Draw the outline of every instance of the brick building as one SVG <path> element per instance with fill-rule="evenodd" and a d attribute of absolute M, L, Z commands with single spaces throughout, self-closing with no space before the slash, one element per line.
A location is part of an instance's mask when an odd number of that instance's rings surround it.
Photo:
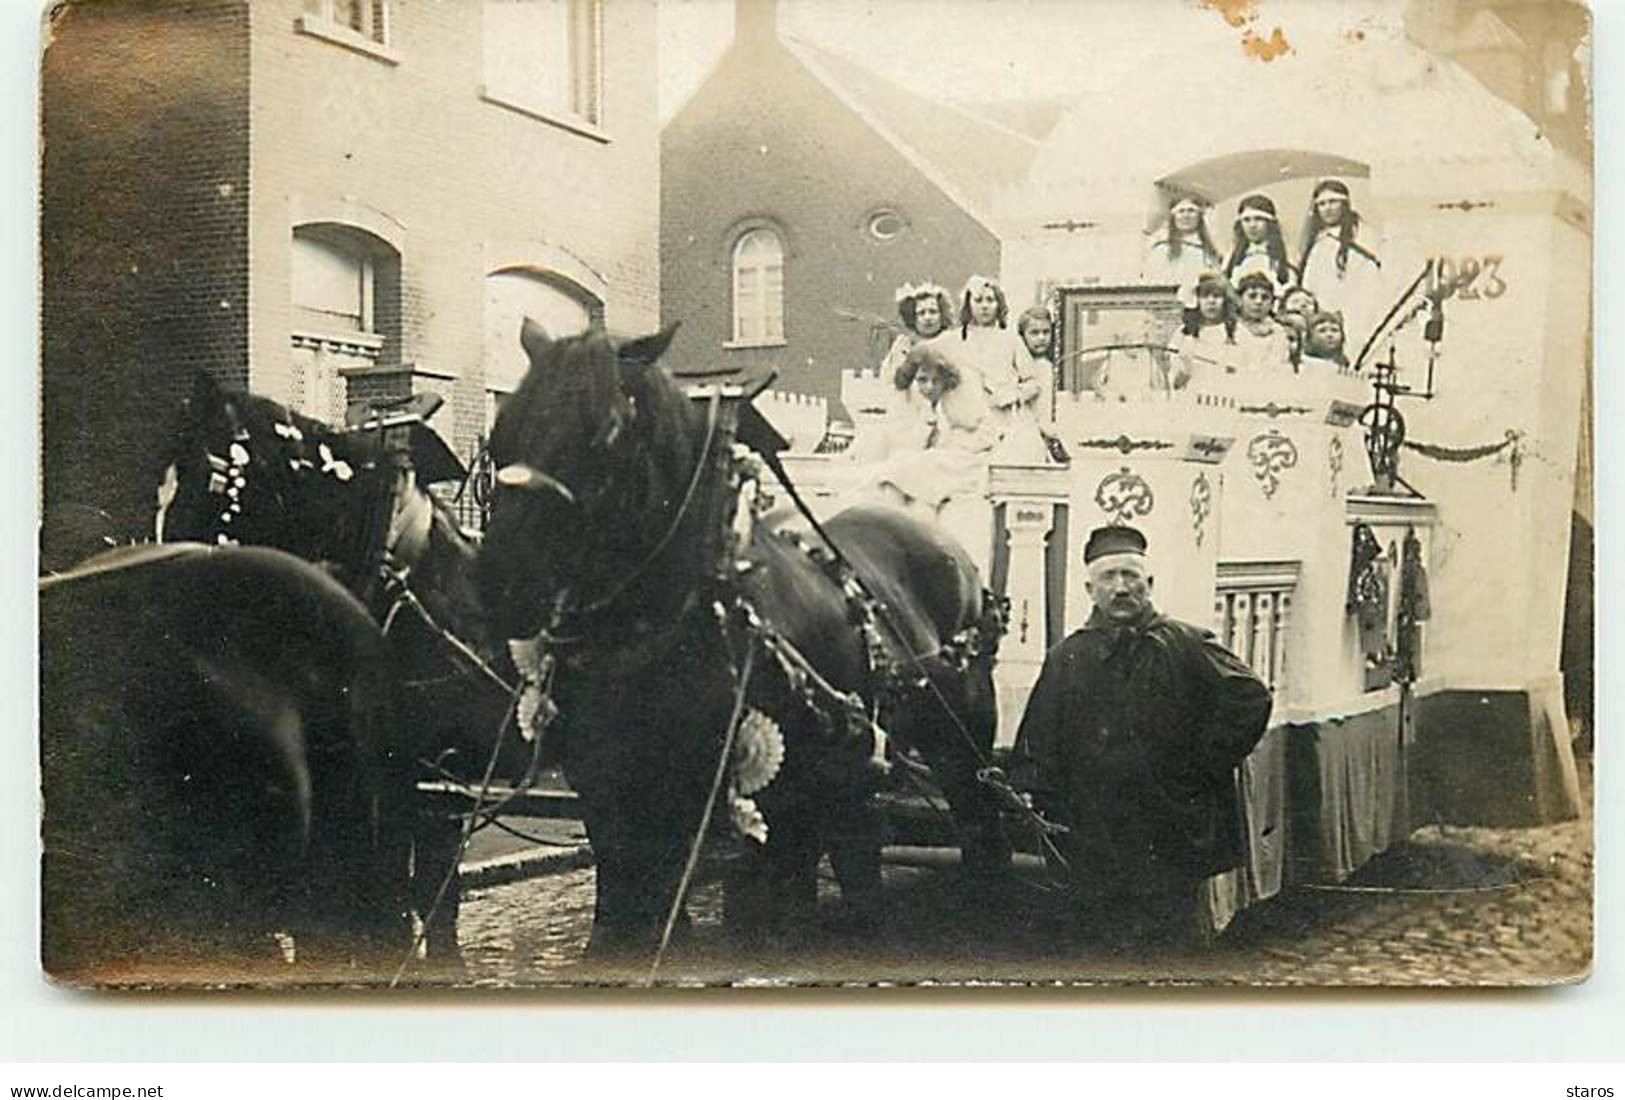
<path fill-rule="evenodd" d="M 599 317 L 618 330 L 651 329 L 658 321 L 658 162 L 655 10 L 650 0 L 432 3 L 412 0 L 112 0 L 59 7 L 48 30 L 42 77 L 44 140 L 42 189 L 44 501 L 95 503 L 131 531 L 149 523 L 163 429 L 197 368 L 330 420 L 342 417 L 346 400 L 377 393 L 439 392 L 449 399 L 435 426 L 466 456 L 524 367 L 516 330 L 525 312 L 562 331 Z"/>
<path fill-rule="evenodd" d="M 895 322 L 894 289 L 928 277 L 955 291 L 971 273 L 998 274 L 1001 247 L 990 216 L 997 190 L 1023 178 L 1039 143 L 1033 135 L 954 105 L 927 101 L 836 54 L 778 33 L 776 0 L 737 0 L 735 40 L 705 82 L 667 125 L 661 141 L 661 295 L 663 320 L 683 322 L 668 357 L 686 366 L 725 363 L 747 368 L 776 367 L 780 389 L 839 400 L 840 370 L 874 366 L 890 340 L 882 322 Z"/>

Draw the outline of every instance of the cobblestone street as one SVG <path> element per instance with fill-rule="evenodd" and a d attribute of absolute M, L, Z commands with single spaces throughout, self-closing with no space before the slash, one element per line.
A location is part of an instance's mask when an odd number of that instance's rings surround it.
<path fill-rule="evenodd" d="M 1340 985 L 1524 985 L 1576 980 L 1588 972 L 1592 952 L 1592 819 L 1589 809 L 1581 820 L 1533 829 L 1424 828 L 1337 886 L 1299 887 L 1242 914 L 1209 952 L 1147 958 L 1112 955 L 1084 946 L 1059 947 L 1046 929 L 1044 898 L 1035 893 L 995 914 L 962 901 L 950 874 L 890 865 L 885 874 L 895 908 L 886 933 L 855 936 L 827 921 L 782 956 L 745 958 L 727 944 L 720 923 L 720 888 L 704 885 L 693 896 L 694 936 L 661 973 L 661 981 L 869 983 L 899 984 L 962 981 Z M 470 982 L 488 987 L 636 979 L 642 975 L 585 969 L 579 962 L 591 925 L 593 871 L 577 868 L 471 891 L 459 926 Z M 833 884 L 826 884 L 827 914 L 835 913 Z M 1585 762 L 1584 789 L 1590 806 L 1589 763 Z"/>

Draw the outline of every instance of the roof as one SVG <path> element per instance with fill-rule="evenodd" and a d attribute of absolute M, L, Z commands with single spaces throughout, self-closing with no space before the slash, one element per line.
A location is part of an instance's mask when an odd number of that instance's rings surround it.
<path fill-rule="evenodd" d="M 806 41 L 786 36 L 782 43 L 825 86 L 971 215 L 988 226 L 998 191 L 1024 181 L 1040 144 L 1031 136 L 953 103 L 926 99 L 840 55 Z"/>
<path fill-rule="evenodd" d="M 1080 97 L 1059 95 L 1027 99 L 991 101 L 965 102 L 959 104 L 964 110 L 1002 127 L 1019 133 L 1039 142 L 1043 141 Z"/>
<path fill-rule="evenodd" d="M 1033 165 L 1029 185 L 1035 194 L 1088 192 L 1097 208 L 1138 199 L 1149 183 L 1195 167 L 1211 179 L 1185 181 L 1191 186 L 1221 193 L 1240 186 L 1262 187 L 1271 180 L 1236 177 L 1229 156 L 1236 151 L 1236 119 L 1268 119 L 1268 141 L 1276 150 L 1357 161 L 1383 176 L 1386 186 L 1420 187 L 1432 181 L 1461 179 L 1464 169 L 1475 187 L 1512 189 L 1551 186 L 1558 171 L 1554 150 L 1525 115 L 1493 95 L 1456 63 L 1433 56 L 1397 34 L 1369 32 L 1358 44 L 1304 42 L 1287 56 L 1265 64 L 1240 53 L 1192 49 L 1149 60 L 1125 81 L 1124 89 L 1156 85 L 1159 94 L 1136 100 L 1137 130 L 1159 136 L 1157 141 L 1123 141 L 1121 117 L 1084 102 L 1058 124 Z M 1329 163 L 1316 169 L 1330 174 L 1365 175 Z M 1247 157 L 1260 162 L 1271 151 L 1253 149 Z M 1109 161 L 1088 154 L 1104 148 L 1114 151 Z"/>

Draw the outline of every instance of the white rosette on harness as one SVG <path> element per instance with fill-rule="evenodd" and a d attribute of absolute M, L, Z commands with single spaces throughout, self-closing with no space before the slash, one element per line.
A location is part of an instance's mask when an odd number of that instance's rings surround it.
<path fill-rule="evenodd" d="M 517 706 L 516 720 L 519 733 L 527 743 L 537 740 L 556 716 L 557 709 L 548 691 L 554 658 L 544 651 L 539 635 L 528 639 L 513 639 L 509 641 L 510 656 L 522 680 L 522 686 Z"/>
<path fill-rule="evenodd" d="M 777 722 L 762 712 L 753 708 L 744 715 L 736 735 L 733 753 L 733 773 L 729 793 L 730 819 L 736 831 L 763 844 L 767 842 L 768 826 L 765 818 L 751 796 L 767 788 L 780 772 L 786 751 L 784 738 Z"/>

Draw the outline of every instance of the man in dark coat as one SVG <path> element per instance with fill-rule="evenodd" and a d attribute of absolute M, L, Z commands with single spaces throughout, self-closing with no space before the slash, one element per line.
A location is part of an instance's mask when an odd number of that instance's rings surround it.
<path fill-rule="evenodd" d="M 1238 865 L 1243 857 L 1234 771 L 1263 735 L 1271 709 L 1271 690 L 1207 631 L 1157 613 L 1151 598 L 1152 576 L 1142 533 L 1115 525 L 1092 531 L 1083 553 L 1094 610 L 1088 622 L 1050 651 L 1027 706 L 1015 745 L 1011 779 L 1045 815 L 1069 828 L 1060 843 L 1086 926 L 1112 940 L 1188 943 L 1199 936 L 1198 899 L 1202 880 Z"/>

